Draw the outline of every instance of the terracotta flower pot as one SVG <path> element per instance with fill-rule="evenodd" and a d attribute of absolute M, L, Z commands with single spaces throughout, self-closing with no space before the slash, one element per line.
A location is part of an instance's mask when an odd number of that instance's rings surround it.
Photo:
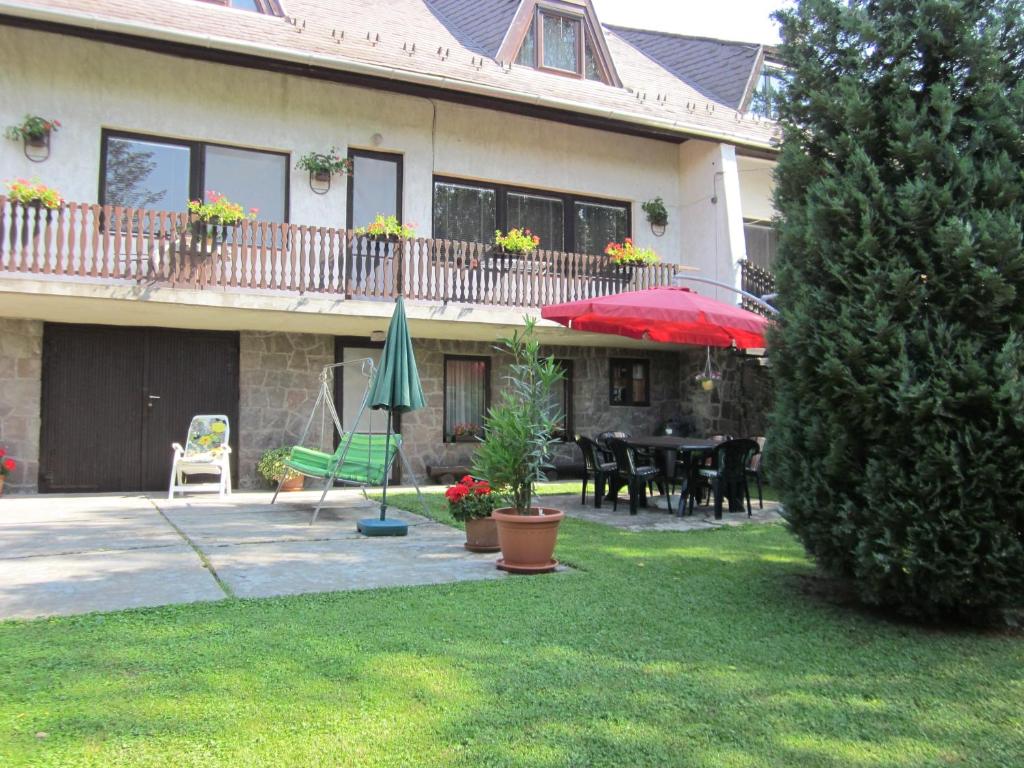
<path fill-rule="evenodd" d="M 284 492 L 301 491 L 304 489 L 304 476 L 298 475 L 293 477 L 286 479 L 281 486 L 280 490 Z"/>
<path fill-rule="evenodd" d="M 473 518 L 466 520 L 466 541 L 464 545 L 467 550 L 475 552 L 495 552 L 499 550 L 497 527 L 495 521 L 491 516 L 486 518 Z"/>
<path fill-rule="evenodd" d="M 497 562 L 497 567 L 508 572 L 524 574 L 545 573 L 555 570 L 558 564 L 552 557 L 556 542 L 559 524 L 564 518 L 564 512 L 550 508 L 531 508 L 529 515 L 520 515 L 510 508 L 501 508 L 491 514 L 497 525 L 498 538 L 502 556 Z"/>
<path fill-rule="evenodd" d="M 0 497 L 1 495 L 2 497 L 5 480 L 5 476 L 4 475 L 0 475 Z"/>

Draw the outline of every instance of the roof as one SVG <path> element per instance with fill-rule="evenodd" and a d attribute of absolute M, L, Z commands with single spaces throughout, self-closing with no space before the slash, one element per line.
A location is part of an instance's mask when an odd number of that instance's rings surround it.
<path fill-rule="evenodd" d="M 285 18 L 236 9 L 198 0 L 0 0 L 0 17 L 17 17 L 18 23 L 144 47 L 172 46 L 176 54 L 297 73 L 398 90 L 415 88 L 526 114 L 585 117 L 587 125 L 682 140 L 696 137 L 727 142 L 759 151 L 773 150 L 778 128 L 774 123 L 737 112 L 735 94 L 742 51 L 735 51 L 736 44 L 723 44 L 720 61 L 729 65 L 727 76 L 679 74 L 693 58 L 677 60 L 664 51 L 665 40 L 694 40 L 652 32 L 659 45 L 629 41 L 630 30 L 605 27 L 606 41 L 624 87 L 560 76 L 517 65 L 503 65 L 489 56 L 504 19 L 518 8 L 519 0 L 282 0 Z"/>
<path fill-rule="evenodd" d="M 735 109 L 741 108 L 762 47 L 756 44 L 726 41 L 654 31 L 608 26 L 616 34 L 708 98 Z"/>
<path fill-rule="evenodd" d="M 464 0 L 425 0 L 426 4 L 437 17 L 467 49 L 473 50 L 492 59 L 496 59 L 499 48 L 520 5 L 522 0 L 475 0 L 471 3 Z"/>

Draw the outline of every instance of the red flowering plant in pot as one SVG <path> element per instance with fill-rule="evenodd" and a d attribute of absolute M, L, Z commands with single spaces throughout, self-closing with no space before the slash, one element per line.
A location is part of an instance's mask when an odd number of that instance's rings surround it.
<path fill-rule="evenodd" d="M 11 458 L 6 456 L 6 450 L 0 447 L 0 495 L 2 495 L 4 485 L 6 478 L 16 467 L 16 462 Z"/>
<path fill-rule="evenodd" d="M 450 514 L 457 520 L 464 522 L 466 530 L 466 538 L 465 549 L 476 552 L 493 552 L 499 549 L 495 521 L 490 517 L 496 503 L 490 485 L 486 480 L 478 480 L 467 474 L 456 484 L 448 488 L 445 492 Z"/>
<path fill-rule="evenodd" d="M 477 449 L 473 459 L 474 474 L 488 479 L 496 492 L 510 503 L 511 507 L 495 509 L 491 516 L 496 520 L 502 556 L 496 565 L 502 570 L 525 574 L 550 572 L 559 565 L 552 557 L 563 512 L 556 509 L 532 506 L 534 483 L 545 479 L 544 469 L 548 466 L 551 452 L 558 438 L 554 436 L 562 417 L 559 400 L 552 396 L 553 388 L 565 375 L 552 356 L 542 356 L 533 318 L 526 317 L 524 330 L 502 340 L 502 349 L 512 355 L 513 359 L 499 402 L 490 409 L 485 420 L 484 440 Z"/>

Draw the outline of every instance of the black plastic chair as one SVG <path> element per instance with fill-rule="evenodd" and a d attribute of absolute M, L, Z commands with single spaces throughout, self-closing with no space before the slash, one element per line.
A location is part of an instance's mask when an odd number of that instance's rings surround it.
<path fill-rule="evenodd" d="M 746 473 L 748 478 L 753 477 L 756 483 L 759 499 L 759 509 L 763 509 L 763 482 L 762 478 L 763 458 L 763 453 L 766 442 L 765 436 L 757 436 L 752 438 L 758 445 L 758 450 L 749 459 L 746 466 Z"/>
<path fill-rule="evenodd" d="M 722 519 L 722 501 L 724 497 L 734 498 L 739 493 L 746 501 L 749 518 L 752 514 L 752 510 L 746 468 L 750 457 L 758 452 L 758 445 L 753 439 L 736 439 L 725 441 L 714 447 L 711 466 L 705 466 L 698 469 L 698 476 L 709 480 L 714 498 L 715 518 Z M 691 495 L 690 512 L 694 510 Z"/>
<path fill-rule="evenodd" d="M 622 485 L 626 485 L 628 489 L 631 515 L 637 514 L 639 502 L 644 498 L 645 489 L 652 483 L 656 484 L 663 495 L 667 495 L 662 471 L 654 466 L 644 465 L 638 465 L 636 451 L 623 439 L 613 438 L 609 440 L 609 445 L 615 457 L 616 467 L 613 484 L 616 490 Z M 613 510 L 617 511 L 618 492 L 613 497 Z"/>
<path fill-rule="evenodd" d="M 616 467 L 615 462 L 606 461 L 597 444 L 592 440 L 584 436 L 576 435 L 576 443 L 580 447 L 584 460 L 584 476 L 582 485 L 581 504 L 585 504 L 588 480 L 593 476 L 594 482 L 594 508 L 601 508 L 601 501 L 605 493 L 607 481 L 614 474 Z"/>
<path fill-rule="evenodd" d="M 631 437 L 630 433 L 622 431 L 606 431 L 598 434 L 595 439 L 598 449 L 604 456 L 604 461 L 609 462 L 614 461 L 614 454 L 609 444 L 610 440 L 615 439 L 627 440 Z"/>

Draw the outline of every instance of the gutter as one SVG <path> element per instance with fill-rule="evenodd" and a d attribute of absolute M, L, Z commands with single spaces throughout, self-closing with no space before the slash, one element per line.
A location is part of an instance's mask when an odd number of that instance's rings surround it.
<path fill-rule="evenodd" d="M 670 121 L 653 119 L 613 109 L 595 108 L 581 103 L 554 97 L 511 90 L 450 77 L 395 69 L 380 65 L 337 58 L 315 53 L 308 53 L 210 35 L 171 29 L 150 27 L 136 22 L 112 19 L 92 13 L 80 13 L 4 0 L 0 0 L 0 13 L 44 23 L 65 25 L 85 29 L 159 41 L 167 41 L 219 51 L 226 51 L 312 67 L 356 74 L 374 78 L 409 83 L 441 90 L 472 94 L 501 101 L 521 103 L 566 112 L 570 112 L 674 134 L 681 139 L 695 138 L 729 143 L 762 151 L 775 150 L 767 141 L 763 143 Z"/>

